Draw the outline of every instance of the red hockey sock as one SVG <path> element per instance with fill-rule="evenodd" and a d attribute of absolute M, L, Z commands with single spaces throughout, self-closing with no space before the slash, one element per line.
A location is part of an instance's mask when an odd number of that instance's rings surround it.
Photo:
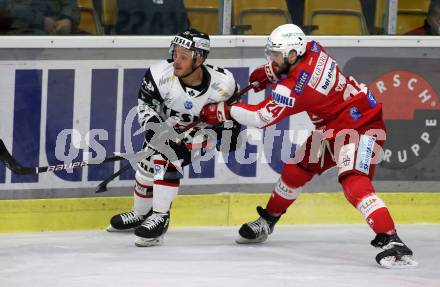
<path fill-rule="evenodd" d="M 362 175 L 346 175 L 341 181 L 344 191 L 344 195 L 351 204 L 359 210 L 375 233 L 395 233 L 395 226 L 390 214 L 384 202 L 377 196 L 369 178 L 369 177 Z"/>
<path fill-rule="evenodd" d="M 302 186 L 312 178 L 313 174 L 307 172 L 295 164 L 286 164 L 283 168 L 281 175 L 281 177 L 272 193 L 270 198 L 267 204 L 266 209 L 268 213 L 274 216 L 278 216 L 284 213 L 287 209 L 296 199 L 299 195 Z"/>
<path fill-rule="evenodd" d="M 379 233 L 386 233 L 390 234 L 395 233 L 395 226 L 391 216 L 387 208 L 385 207 L 386 208 L 381 208 L 372 213 L 370 216 L 368 216 L 367 222 L 376 234 Z"/>

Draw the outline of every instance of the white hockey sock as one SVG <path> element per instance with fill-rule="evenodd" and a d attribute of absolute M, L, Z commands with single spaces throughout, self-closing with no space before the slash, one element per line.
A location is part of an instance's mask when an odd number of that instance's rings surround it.
<path fill-rule="evenodd" d="M 154 187 L 153 208 L 154 211 L 164 213 L 168 212 L 170 208 L 172 202 L 175 198 L 177 195 L 179 187 L 172 186 L 168 186 L 161 184 L 156 184 L 155 182 Z"/>
<path fill-rule="evenodd" d="M 152 206 L 153 196 L 153 175 L 149 174 L 144 171 L 137 170 L 135 176 L 134 197 L 133 210 L 139 215 L 146 215 L 150 210 Z"/>
<path fill-rule="evenodd" d="M 180 183 L 180 179 L 179 174 L 176 169 L 173 165 L 163 160 L 154 160 L 155 168 L 155 172 L 153 188 L 153 211 L 164 213 L 168 212 L 170 208 L 172 202 L 177 195 L 179 189 Z"/>

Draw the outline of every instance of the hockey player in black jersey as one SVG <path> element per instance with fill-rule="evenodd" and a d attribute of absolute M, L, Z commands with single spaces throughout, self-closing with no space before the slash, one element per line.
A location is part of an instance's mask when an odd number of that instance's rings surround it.
<path fill-rule="evenodd" d="M 227 101 L 237 92 L 238 88 L 233 76 L 228 70 L 204 64 L 210 50 L 210 40 L 208 35 L 193 29 L 177 34 L 172 41 L 170 48 L 171 59 L 152 65 L 146 72 L 141 84 L 138 97 L 138 116 L 140 124 L 145 130 L 144 150 L 152 149 L 154 154 L 139 162 L 135 175 L 134 196 L 134 205 L 132 211 L 116 215 L 112 217 L 107 231 L 120 231 L 134 228 L 136 237 L 135 244 L 140 247 L 157 245 L 161 243 L 169 225 L 171 203 L 178 193 L 181 175 L 180 168 L 194 161 L 194 149 L 214 147 L 219 145 L 220 136 L 226 127 L 232 131 L 233 136 L 229 138 L 230 150 L 235 149 L 237 135 L 240 129 L 239 123 L 230 122 L 222 127 L 212 127 L 200 121 L 200 112 L 206 104 L 223 102 Z M 180 140 L 157 141 L 158 131 L 170 134 L 180 134 Z M 210 128 L 217 133 L 208 132 L 202 133 Z M 226 143 L 229 139 L 223 139 Z"/>

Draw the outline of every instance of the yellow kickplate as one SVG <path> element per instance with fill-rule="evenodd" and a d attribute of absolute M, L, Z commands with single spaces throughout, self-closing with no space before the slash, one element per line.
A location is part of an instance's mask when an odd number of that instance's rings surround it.
<path fill-rule="evenodd" d="M 38 199 L 32 200 L 0 200 L 0 232 L 16 232 L 70 230 L 105 229 L 112 215 L 132 209 L 132 197 L 113 197 L 101 198 Z M 255 208 L 258 204 L 264 207 L 270 194 L 213 194 L 211 195 L 188 195 L 178 196 L 174 202 L 171 211 L 171 226 L 204 226 L 215 225 L 220 226 L 237 225 L 258 218 Z M 342 193 L 305 193 L 291 206 L 279 223 L 284 224 L 323 224 L 330 223 L 334 224 L 363 223 L 364 221 L 359 212 L 348 203 Z M 378 194 L 387 205 L 394 219 L 397 224 L 420 223 L 440 223 L 440 193 L 384 193 Z"/>

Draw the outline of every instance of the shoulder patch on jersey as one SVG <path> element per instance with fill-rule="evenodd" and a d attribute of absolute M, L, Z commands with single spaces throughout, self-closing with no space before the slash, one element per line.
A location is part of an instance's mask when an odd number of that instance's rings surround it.
<path fill-rule="evenodd" d="M 330 91 L 333 87 L 335 85 L 336 77 L 336 63 L 333 59 L 329 58 L 329 60 L 327 63 L 321 79 L 316 90 L 325 95 L 328 95 Z"/>
<path fill-rule="evenodd" d="M 162 86 L 173 81 L 175 77 L 174 74 L 170 74 L 172 75 L 162 75 L 159 80 L 158 85 L 161 86 Z"/>
<path fill-rule="evenodd" d="M 328 55 L 326 53 L 322 52 L 319 55 L 319 56 L 315 65 L 315 67 L 310 80 L 308 84 L 311 88 L 315 89 L 320 79 L 323 72 L 328 59 Z"/>
<path fill-rule="evenodd" d="M 175 78 L 173 70 L 173 62 L 162 61 L 152 66 L 151 65 L 150 70 L 153 78 L 157 86 L 160 87 L 173 81 Z"/>
<path fill-rule="evenodd" d="M 316 41 L 312 40 L 310 44 L 310 51 L 317 53 L 319 53 L 321 49 L 321 47 Z"/>
<path fill-rule="evenodd" d="M 293 90 L 295 94 L 299 96 L 303 90 L 305 86 L 308 82 L 310 78 L 311 74 L 308 72 L 304 70 L 302 70 L 299 75 L 297 79 L 296 84 Z"/>
<path fill-rule="evenodd" d="M 142 88 L 146 91 L 150 92 L 151 93 L 155 91 L 155 89 L 151 81 L 152 80 L 148 80 L 148 81 L 144 78 L 142 82 Z"/>
<path fill-rule="evenodd" d="M 290 96 L 291 92 L 290 89 L 283 85 L 277 85 L 275 89 L 271 91 L 272 100 L 279 104 L 280 105 L 286 106 L 293 107 L 293 106 L 295 99 L 291 97 Z"/>
<path fill-rule="evenodd" d="M 236 83 L 233 74 L 228 70 L 223 68 L 217 67 L 211 66 L 213 65 L 205 64 L 211 76 L 211 80 L 210 89 L 214 90 L 216 95 L 213 96 L 212 100 L 216 101 L 215 102 L 227 100 L 233 95 L 236 88 Z"/>
<path fill-rule="evenodd" d="M 210 88 L 215 91 L 221 96 L 219 97 L 229 97 L 232 95 L 226 91 L 222 88 L 220 83 L 218 82 L 213 82 L 212 84 L 211 82 Z"/>

